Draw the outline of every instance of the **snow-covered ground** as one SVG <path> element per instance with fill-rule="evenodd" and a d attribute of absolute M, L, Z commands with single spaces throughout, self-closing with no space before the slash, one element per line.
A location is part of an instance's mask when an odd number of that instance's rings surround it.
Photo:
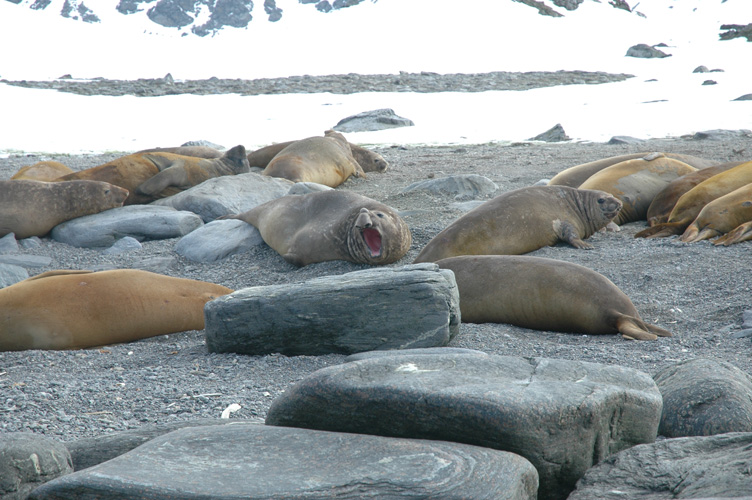
<path fill-rule="evenodd" d="M 26 89 L 0 84 L 0 155 L 18 151 L 69 153 L 134 150 L 149 147 L 178 145 L 189 140 L 205 139 L 229 147 L 240 143 L 249 148 L 321 133 L 348 115 L 384 107 L 416 122 L 414 127 L 347 135 L 352 142 L 367 144 L 443 144 L 525 140 L 559 123 L 575 140 L 606 141 L 615 134 L 643 138 L 676 136 L 712 129 L 752 129 L 752 101 L 731 101 L 752 91 L 749 73 L 752 44 L 743 39 L 719 41 L 720 24 L 752 22 L 749 0 L 652 0 L 636 6 L 645 17 L 590 0 L 559 18 L 539 15 L 535 9 L 509 0 L 380 0 L 325 14 L 291 0 L 276 0 L 285 13 L 279 23 L 268 22 L 258 1 L 249 29 L 226 29 L 214 37 L 180 36 L 174 31 L 144 22 L 143 13 L 125 17 L 115 12 L 116 0 L 98 0 L 95 12 L 103 21 L 94 25 L 61 18 L 54 4 L 42 11 L 0 0 L 0 79 L 52 79 L 67 74 L 84 79 L 97 77 L 126 79 L 162 77 L 169 72 L 175 79 L 274 77 L 307 74 L 431 72 L 442 73 L 579 70 L 634 74 L 635 78 L 623 82 L 597 85 L 576 85 L 520 91 L 427 94 L 409 93 L 311 94 L 244 96 L 87 97 L 53 91 Z M 627 49 L 636 43 L 665 44 L 669 59 L 639 59 L 625 56 Z M 691 73 L 700 64 L 723 72 Z M 701 85 L 706 80 L 715 80 L 717 85 Z"/>

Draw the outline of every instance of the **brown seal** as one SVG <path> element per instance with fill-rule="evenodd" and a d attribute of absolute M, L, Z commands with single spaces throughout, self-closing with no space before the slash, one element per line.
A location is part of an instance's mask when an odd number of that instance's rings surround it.
<path fill-rule="evenodd" d="M 131 192 L 124 205 L 148 203 L 157 199 L 174 194 L 191 186 L 193 182 L 202 182 L 210 177 L 235 173 L 249 172 L 244 146 L 236 146 L 217 159 L 208 159 L 165 153 L 136 153 L 118 158 L 110 162 L 58 178 L 57 181 L 74 180 L 93 180 L 104 181 L 127 189 Z M 142 187 L 150 179 L 171 168 L 170 172 L 166 173 L 164 177 Z M 162 185 L 166 188 L 154 191 Z M 136 192 L 138 188 L 142 188 L 140 192 Z"/>
<path fill-rule="evenodd" d="M 290 263 L 297 266 L 304 266 L 312 263 L 335 260 L 341 260 L 372 265 L 390 264 L 402 258 L 408 252 L 411 242 L 411 234 L 408 227 L 393 209 L 379 202 L 352 192 L 328 190 L 301 195 L 289 195 L 267 202 L 241 214 L 225 216 L 220 218 L 242 220 L 258 228 L 264 241 Z"/>
<path fill-rule="evenodd" d="M 204 304 L 210 300 L 232 292 L 229 288 L 211 283 L 162 275 L 135 269 L 120 269 L 99 272 L 64 270 L 46 272 L 0 290 L 0 351 L 35 349 L 78 349 L 132 341 L 171 333 L 204 329 Z"/>
<path fill-rule="evenodd" d="M 518 189 L 504 193 L 482 204 L 456 220 L 432 239 L 423 249 L 414 262 L 432 262 L 458 255 L 500 255 L 523 254 L 562 241 L 581 249 L 589 249 L 593 246 L 583 240 L 610 223 L 621 208 L 621 202 L 607 192 L 591 190 L 582 190 L 565 186 L 533 186 Z"/>
<path fill-rule="evenodd" d="M 717 246 L 719 245 L 727 246 L 745 241 L 752 240 L 752 221 L 741 224 L 731 231 L 721 236 L 712 243 Z"/>
<path fill-rule="evenodd" d="M 710 167 L 701 169 L 691 172 L 671 181 L 656 195 L 648 208 L 646 216 L 648 224 L 651 227 L 660 223 L 667 222 L 669 216 L 678 199 L 685 193 L 701 182 L 719 173 L 739 165 L 744 162 L 730 162 Z"/>
<path fill-rule="evenodd" d="M 537 330 L 579 333 L 591 335 L 620 333 L 625 339 L 654 340 L 659 336 L 673 336 L 669 331 L 643 321 L 632 302 L 615 284 L 599 273 L 577 264 L 545 258 L 529 256 L 478 255 L 454 257 L 437 261 L 440 268 L 453 270 L 458 287 L 462 321 L 473 323 L 506 323 Z"/>
<path fill-rule="evenodd" d="M 686 242 L 693 242 L 716 237 L 731 232 L 741 225 L 752 220 L 752 182 L 716 199 L 704 206 L 696 218 L 686 229 L 679 240 Z M 734 237 L 730 237 L 724 241 L 731 241 Z"/>
<path fill-rule="evenodd" d="M 594 174 L 580 185 L 580 189 L 591 189 L 600 190 L 610 193 L 621 201 L 623 205 L 621 210 L 613 221 L 619 225 L 646 219 L 648 208 L 655 197 L 669 182 L 691 172 L 696 172 L 695 168 L 683 162 L 658 154 L 621 162 L 608 167 Z"/>
<path fill-rule="evenodd" d="M 175 147 L 164 147 L 141 150 L 136 153 L 170 153 L 185 156 L 189 156 L 207 159 L 219 158 L 223 156 L 223 152 L 217 149 L 207 146 L 179 146 Z"/>
<path fill-rule="evenodd" d="M 681 196 L 677 201 L 668 218 L 667 222 L 658 224 L 636 233 L 635 237 L 655 238 L 681 234 L 694 221 L 704 206 L 715 199 L 752 182 L 752 161 L 736 166 L 712 176 L 701 182 Z"/>
<path fill-rule="evenodd" d="M 349 142 L 351 153 L 364 172 L 385 172 L 388 168 L 388 162 L 379 154 Z M 258 167 L 264 169 L 280 151 L 297 141 L 288 141 L 270 145 L 253 151 L 248 154 L 248 158 L 250 167 Z"/>
<path fill-rule="evenodd" d="M 23 167 L 11 177 L 11 180 L 25 180 L 52 181 L 62 176 L 75 172 L 63 163 L 51 160 L 49 161 L 43 161 Z"/>
<path fill-rule="evenodd" d="M 323 137 L 316 136 L 294 142 L 274 156 L 262 173 L 268 176 L 285 178 L 294 182 L 312 182 L 334 187 L 338 186 L 352 176 L 359 177 L 365 177 L 363 170 L 353 157 L 349 144 L 342 134 L 329 130 Z"/>
<path fill-rule="evenodd" d="M 603 169 L 624 161 L 642 158 L 660 154 L 667 157 L 681 161 L 697 169 L 701 169 L 716 165 L 720 162 L 713 161 L 690 155 L 681 154 L 666 152 L 643 152 L 631 154 L 620 155 L 602 159 L 570 167 L 562 171 L 551 179 L 548 184 L 551 185 L 563 185 L 573 187 L 578 187 L 591 176 Z"/>
<path fill-rule="evenodd" d="M 65 221 L 86 215 L 90 215 L 121 206 L 128 195 L 128 190 L 103 182 L 91 181 L 50 182 L 30 180 L 9 180 L 0 182 L 0 237 L 13 232 L 18 239 L 45 235 L 55 226 Z"/>

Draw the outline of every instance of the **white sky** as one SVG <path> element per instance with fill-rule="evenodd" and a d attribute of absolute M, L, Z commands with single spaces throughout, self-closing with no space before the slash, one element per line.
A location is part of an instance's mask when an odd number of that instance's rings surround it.
<path fill-rule="evenodd" d="M 171 73 L 175 79 L 273 77 L 305 74 L 433 72 L 443 73 L 502 71 L 579 70 L 636 74 L 626 82 L 501 92 L 417 94 L 411 93 L 313 94 L 250 96 L 87 97 L 52 91 L 23 89 L 0 84 L 0 154 L 15 152 L 69 153 L 135 150 L 148 147 L 178 145 L 189 140 L 205 139 L 229 147 L 242 143 L 248 148 L 319 134 L 348 115 L 385 107 L 415 122 L 415 127 L 348 135 L 349 141 L 364 144 L 442 144 L 523 141 L 560 123 L 575 140 L 606 141 L 616 134 L 643 138 L 676 136 L 712 129 L 752 129 L 752 101 L 732 102 L 735 97 L 752 92 L 749 68 L 752 61 L 752 44 L 744 39 L 719 41 L 720 24 L 751 22 L 749 0 L 650 0 L 637 5 L 647 18 L 589 0 L 557 19 L 537 14 L 536 9 L 508 0 L 469 0 L 461 4 L 448 0 L 380 0 L 323 15 L 295 0 L 276 0 L 284 12 L 281 23 L 268 23 L 258 1 L 249 29 L 227 29 L 214 37 L 178 36 L 174 31 L 143 22 L 144 13 L 124 17 L 113 10 L 118 0 L 98 0 L 95 9 L 104 22 L 95 25 L 59 18 L 59 0 L 43 12 L 0 0 L 0 79 L 52 79 L 68 73 L 75 78 L 156 78 Z M 626 49 L 638 43 L 656 44 L 664 42 L 672 58 L 640 59 L 625 57 Z M 699 65 L 724 69 L 724 73 L 692 74 Z M 718 85 L 702 86 L 706 79 L 716 80 Z"/>

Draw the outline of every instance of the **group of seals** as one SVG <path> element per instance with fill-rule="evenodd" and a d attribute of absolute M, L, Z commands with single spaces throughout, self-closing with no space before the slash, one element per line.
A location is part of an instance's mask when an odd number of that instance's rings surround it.
<path fill-rule="evenodd" d="M 0 237 L 10 233 L 15 233 L 16 238 L 21 239 L 33 236 L 44 236 L 55 226 L 68 220 L 122 206 L 128 195 L 127 190 L 105 182 L 86 180 L 63 182 L 48 182 L 33 180 L 9 180 L 0 182 Z"/>
<path fill-rule="evenodd" d="M 242 220 L 258 228 L 264 241 L 290 263 L 297 266 L 304 266 L 312 263 L 333 260 L 344 260 L 357 263 L 376 265 L 390 264 L 402 258 L 408 251 L 412 241 L 410 230 L 393 209 L 379 202 L 352 192 L 329 190 L 299 195 L 289 195 L 264 203 L 244 213 L 222 217 L 222 219 L 237 219 Z"/>
<path fill-rule="evenodd" d="M 171 333 L 204 329 L 204 306 L 207 301 L 234 291 L 223 286 L 200 281 L 171 277 L 140 270 L 121 269 L 97 272 L 68 270 L 48 271 L 0 290 L 0 351 L 36 349 L 79 349 L 132 341 Z"/>
<path fill-rule="evenodd" d="M 124 204 L 144 204 L 176 193 L 198 184 L 212 177 L 223 175 L 234 175 L 250 171 L 244 146 L 240 145 L 229 150 L 219 158 L 209 159 L 160 152 L 150 153 L 136 153 L 124 156 L 107 163 L 60 177 L 55 181 L 84 180 L 94 180 L 107 182 L 127 189 L 130 193 Z"/>
<path fill-rule="evenodd" d="M 583 240 L 608 225 L 621 209 L 622 204 L 617 198 L 603 191 L 578 189 L 565 186 L 532 186 L 503 193 L 477 207 L 455 221 L 427 243 L 414 262 L 435 262 L 441 259 L 459 255 L 498 255 L 524 254 L 545 246 L 550 246 L 562 241 L 581 249 L 589 249 L 593 246 Z"/>

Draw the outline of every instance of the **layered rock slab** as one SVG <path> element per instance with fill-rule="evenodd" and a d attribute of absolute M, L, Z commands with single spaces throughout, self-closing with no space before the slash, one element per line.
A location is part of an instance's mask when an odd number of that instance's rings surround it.
<path fill-rule="evenodd" d="M 125 454 L 101 464 L 47 483 L 33 492 L 32 499 L 130 498 L 175 499 L 339 499 L 352 498 L 517 499 L 532 500 L 536 498 L 537 473 L 529 462 L 514 454 L 454 443 L 401 439 L 266 426 L 258 424 L 231 425 L 185 428 L 160 436 Z"/>
<path fill-rule="evenodd" d="M 537 468 L 540 478 L 539 499 L 564 499 L 587 469 L 612 454 L 637 444 L 653 442 L 656 437 L 662 406 L 661 394 L 650 376 L 635 369 L 565 360 L 488 355 L 481 353 L 414 354 L 404 351 L 392 356 L 377 356 L 321 369 L 309 375 L 274 400 L 267 415 L 266 425 L 299 427 L 333 431 L 459 442 L 513 452 L 526 458 Z"/>

